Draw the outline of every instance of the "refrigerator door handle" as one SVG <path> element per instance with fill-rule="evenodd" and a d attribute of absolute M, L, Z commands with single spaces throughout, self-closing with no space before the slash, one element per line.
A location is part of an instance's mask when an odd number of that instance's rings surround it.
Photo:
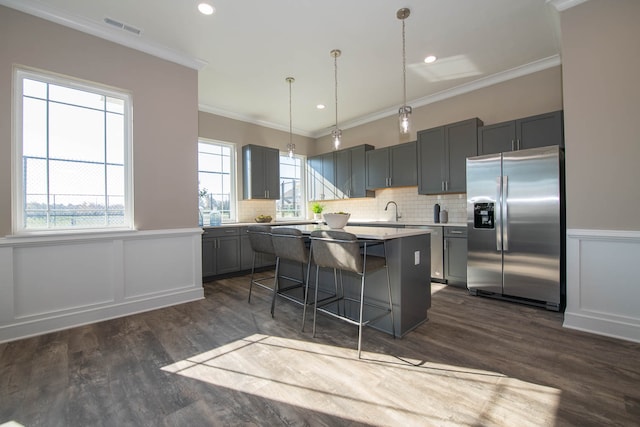
<path fill-rule="evenodd" d="M 501 210 L 502 202 L 502 177 L 500 176 L 496 178 L 497 189 L 496 187 L 496 205 L 495 213 L 496 217 L 495 219 L 496 241 L 496 250 L 501 252 L 502 248 L 502 208 Z"/>
<path fill-rule="evenodd" d="M 509 240 L 508 235 L 509 227 L 508 204 L 508 176 L 502 176 L 502 191 L 503 201 L 502 199 L 503 213 L 502 223 L 503 231 L 503 251 L 509 251 Z"/>

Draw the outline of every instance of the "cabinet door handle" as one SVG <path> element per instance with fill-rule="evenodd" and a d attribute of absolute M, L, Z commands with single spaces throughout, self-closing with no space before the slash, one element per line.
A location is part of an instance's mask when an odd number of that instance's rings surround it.
<path fill-rule="evenodd" d="M 511 143 L 511 151 L 515 151 L 515 142 L 512 138 Z"/>
<path fill-rule="evenodd" d="M 517 140 L 517 149 L 520 150 L 521 148 L 520 140 L 518 138 Z"/>
<path fill-rule="evenodd" d="M 450 234 L 462 234 L 462 232 L 460 231 L 450 230 L 450 232 L 449 230 Z"/>
<path fill-rule="evenodd" d="M 445 191 L 445 182 L 443 181 L 441 181 L 441 190 L 444 191 Z"/>

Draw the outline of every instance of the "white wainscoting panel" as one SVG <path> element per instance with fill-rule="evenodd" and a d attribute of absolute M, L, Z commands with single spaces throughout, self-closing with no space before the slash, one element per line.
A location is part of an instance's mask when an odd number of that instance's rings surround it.
<path fill-rule="evenodd" d="M 637 342 L 640 342 L 640 231 L 585 230 L 569 229 L 567 233 L 567 305 L 564 317 L 564 326 L 570 328 Z"/>
<path fill-rule="evenodd" d="M 8 341 L 80 325 L 196 300 L 204 297 L 201 274 L 201 228 L 188 229 L 140 231 L 52 236 L 10 237 L 0 239 L 0 342 Z"/>

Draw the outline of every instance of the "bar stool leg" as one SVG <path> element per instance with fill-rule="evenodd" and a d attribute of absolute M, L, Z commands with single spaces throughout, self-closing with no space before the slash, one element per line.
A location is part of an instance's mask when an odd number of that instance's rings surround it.
<path fill-rule="evenodd" d="M 391 319 L 392 335 L 395 340 L 395 326 L 394 321 L 393 306 L 391 289 L 390 284 L 390 278 L 388 266 L 385 266 L 385 267 L 387 278 L 388 293 L 389 299 L 390 315 Z"/>
<path fill-rule="evenodd" d="M 256 253 L 254 251 L 253 253 L 253 257 L 251 274 L 250 285 L 248 299 L 248 303 L 250 303 L 251 297 L 252 289 L 254 282 L 255 262 L 256 257 Z"/>
<path fill-rule="evenodd" d="M 306 311 L 308 303 L 309 280 L 310 276 L 311 260 L 311 254 L 309 254 L 309 259 L 307 264 L 306 275 L 306 280 L 304 288 L 304 300 L 303 309 L 302 326 L 301 331 L 304 332 L 305 321 L 306 317 Z"/>
<path fill-rule="evenodd" d="M 272 299 L 271 310 L 271 315 L 272 319 L 274 317 L 275 303 L 276 297 L 279 291 L 279 273 L 280 257 L 277 257 L 276 260 L 275 276 L 274 281 L 274 287 Z"/>
<path fill-rule="evenodd" d="M 359 322 L 358 329 L 359 327 L 358 336 L 358 359 L 362 358 L 361 357 L 361 343 L 362 339 L 363 319 L 364 296 L 365 282 L 365 275 L 363 272 L 361 280 L 360 305 L 359 316 Z"/>
<path fill-rule="evenodd" d="M 319 270 L 319 266 L 316 266 L 315 285 L 315 293 L 314 306 L 313 327 L 312 332 L 312 336 L 315 337 L 316 327 L 317 308 L 318 296 L 318 288 Z"/>

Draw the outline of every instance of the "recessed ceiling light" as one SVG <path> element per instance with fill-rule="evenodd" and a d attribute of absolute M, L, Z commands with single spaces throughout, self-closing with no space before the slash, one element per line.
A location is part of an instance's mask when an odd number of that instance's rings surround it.
<path fill-rule="evenodd" d="M 319 104 L 315 107 L 320 110 L 321 110 L 326 108 L 327 107 L 323 104 Z"/>
<path fill-rule="evenodd" d="M 425 64 L 426 63 L 432 63 L 436 61 L 436 56 L 430 55 L 424 59 Z"/>
<path fill-rule="evenodd" d="M 206 2 L 202 2 L 198 4 L 198 9 L 202 14 L 206 15 L 210 15 L 214 13 L 215 12 L 215 8 L 210 4 Z"/>

